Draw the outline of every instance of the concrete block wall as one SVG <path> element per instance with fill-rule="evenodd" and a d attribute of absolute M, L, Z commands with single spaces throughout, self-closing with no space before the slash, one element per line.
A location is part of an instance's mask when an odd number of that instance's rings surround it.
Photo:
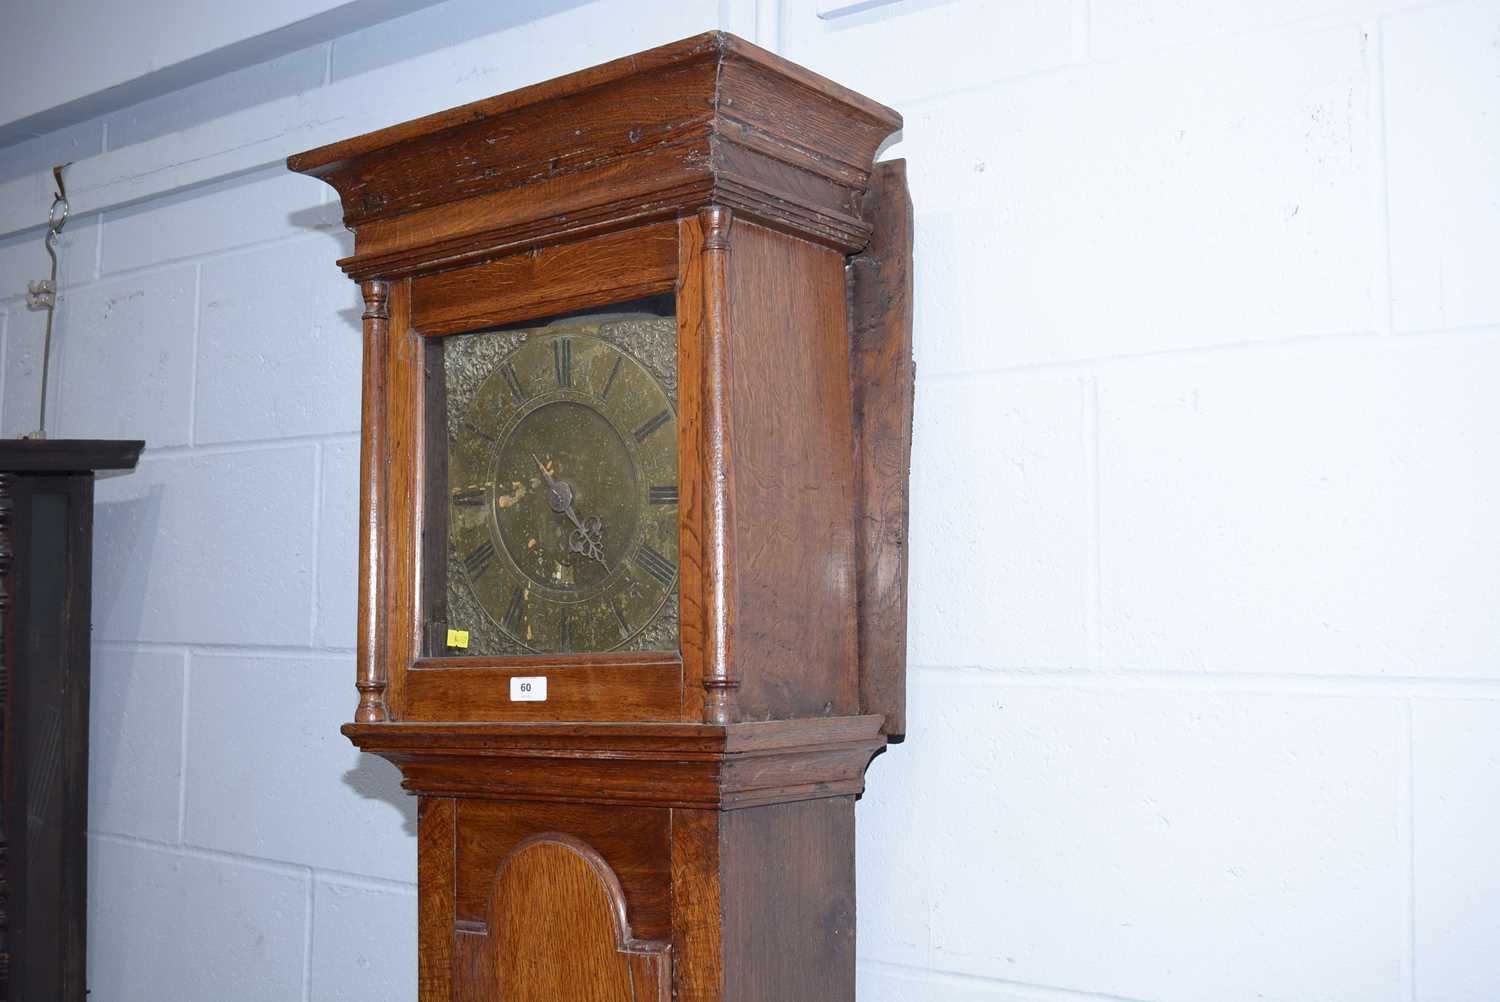
<path fill-rule="evenodd" d="M 1500 997 L 1500 527 L 1500 280 L 1500 0 L 899 0 L 871 6 L 788 0 L 449 2 L 0 152 L 0 182 L 63 160 L 117 154 L 172 168 L 184 129 L 236 148 L 244 109 L 358 80 L 366 103 L 429 83 L 435 64 L 506 89 L 720 24 L 899 108 L 917 215 L 917 399 L 912 516 L 911 739 L 874 763 L 859 814 L 861 1002 L 1249 1001 L 1486 1002 Z M 332 263 L 349 246 L 321 184 L 269 169 L 223 178 L 68 223 L 52 411 L 55 434 L 146 437 L 141 470 L 100 484 L 91 810 L 90 985 L 99 1001 L 411 999 L 415 994 L 413 810 L 388 766 L 356 754 L 336 732 L 351 710 L 358 403 L 358 295 Z M 33 426 L 40 323 L 20 295 L 47 264 L 34 231 L 0 240 L 0 434 Z"/>

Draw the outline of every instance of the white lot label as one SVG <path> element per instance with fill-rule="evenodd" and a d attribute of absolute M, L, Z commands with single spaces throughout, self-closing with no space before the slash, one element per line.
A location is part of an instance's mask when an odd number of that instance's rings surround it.
<path fill-rule="evenodd" d="M 510 681 L 510 701 L 547 701 L 547 679 L 544 675 L 537 677 L 513 677 Z"/>

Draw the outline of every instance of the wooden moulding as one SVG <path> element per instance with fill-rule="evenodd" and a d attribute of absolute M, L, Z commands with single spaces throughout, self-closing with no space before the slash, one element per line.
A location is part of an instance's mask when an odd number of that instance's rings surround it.
<path fill-rule="evenodd" d="M 727 810 L 862 793 L 867 762 L 886 745 L 877 716 L 722 725 L 679 723 L 386 723 L 345 725 L 342 732 L 362 750 L 388 759 L 403 771 L 403 788 L 425 797 L 455 797 Z"/>
<path fill-rule="evenodd" d="M 389 284 L 373 280 L 363 283 L 363 353 L 360 506 L 358 549 L 358 582 L 361 590 L 356 645 L 358 703 L 355 712 L 355 721 L 372 722 L 387 719 L 386 698 L 387 676 L 381 659 L 381 606 L 384 563 L 381 552 L 382 523 L 386 517 L 384 496 L 385 464 L 380 461 L 383 444 L 385 353 L 389 316 Z"/>
<path fill-rule="evenodd" d="M 134 470 L 145 444 L 140 440 L 43 439 L 18 439 L 0 442 L 0 470 L 18 473 L 54 473 L 58 474 L 129 470 Z"/>
<path fill-rule="evenodd" d="M 701 209 L 697 217 L 702 238 L 703 326 L 700 338 L 702 357 L 702 452 L 704 467 L 700 479 L 707 492 L 702 507 L 704 567 L 707 571 L 704 592 L 702 683 L 705 691 L 704 721 L 721 724 L 730 722 L 734 695 L 740 684 L 734 665 L 735 567 L 730 555 L 735 535 L 732 450 L 730 426 L 727 265 L 733 213 L 720 205 Z"/>
<path fill-rule="evenodd" d="M 909 491 L 915 368 L 912 355 L 912 207 L 907 186 L 904 159 L 878 164 L 865 197 L 865 214 L 874 226 L 869 246 L 847 262 L 856 463 L 860 510 L 856 540 L 857 558 L 860 704 L 862 712 L 883 715 L 885 735 L 896 741 L 904 737 L 906 726 L 906 658 Z"/>
<path fill-rule="evenodd" d="M 681 217 L 708 205 L 724 206 L 739 216 L 851 253 L 865 246 L 871 231 L 860 206 L 874 154 L 882 141 L 902 126 L 896 112 L 726 33 L 712 32 L 289 158 L 289 169 L 321 178 L 339 190 L 346 224 L 357 233 L 356 252 L 340 263 L 353 278 L 390 278 L 596 233 Z"/>

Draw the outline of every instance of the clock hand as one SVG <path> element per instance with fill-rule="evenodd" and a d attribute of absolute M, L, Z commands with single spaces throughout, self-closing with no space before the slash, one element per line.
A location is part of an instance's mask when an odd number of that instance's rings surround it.
<path fill-rule="evenodd" d="M 599 562 L 603 567 L 607 575 L 611 570 L 604 558 L 601 542 L 603 524 L 598 517 L 589 518 L 586 525 L 578 522 L 578 527 L 569 537 L 569 549 L 576 553 L 580 553 Z"/>
<path fill-rule="evenodd" d="M 600 563 L 608 574 L 611 570 L 604 558 L 601 542 L 603 526 L 600 518 L 592 517 L 585 523 L 576 513 L 572 505 L 573 495 L 571 485 L 552 476 L 536 454 L 532 453 L 533 458 L 548 486 L 548 498 L 550 507 L 557 513 L 565 515 L 575 525 L 575 531 L 570 534 L 568 546 L 572 552 L 579 553 Z"/>
<path fill-rule="evenodd" d="M 571 485 L 552 476 L 534 453 L 532 455 L 549 489 L 548 494 L 549 505 L 555 512 L 566 515 L 580 531 L 584 531 L 584 526 L 574 511 L 572 505 L 573 494 Z"/>
<path fill-rule="evenodd" d="M 550 490 L 555 489 L 557 483 L 537 456 L 533 451 L 532 456 Z"/>

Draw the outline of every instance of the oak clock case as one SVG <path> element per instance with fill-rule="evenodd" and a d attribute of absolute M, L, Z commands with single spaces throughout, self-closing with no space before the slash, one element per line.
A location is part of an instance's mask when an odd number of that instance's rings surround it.
<path fill-rule="evenodd" d="M 421 1002 L 744 1002 L 854 999 L 854 809 L 871 757 L 905 734 L 906 526 L 912 390 L 910 286 L 911 214 L 902 162 L 873 162 L 901 121 L 896 112 L 732 36 L 714 32 L 292 157 L 288 165 L 337 189 L 356 248 L 341 264 L 365 298 L 355 707 L 343 734 L 401 768 L 404 789 L 418 797 L 419 995 Z"/>

